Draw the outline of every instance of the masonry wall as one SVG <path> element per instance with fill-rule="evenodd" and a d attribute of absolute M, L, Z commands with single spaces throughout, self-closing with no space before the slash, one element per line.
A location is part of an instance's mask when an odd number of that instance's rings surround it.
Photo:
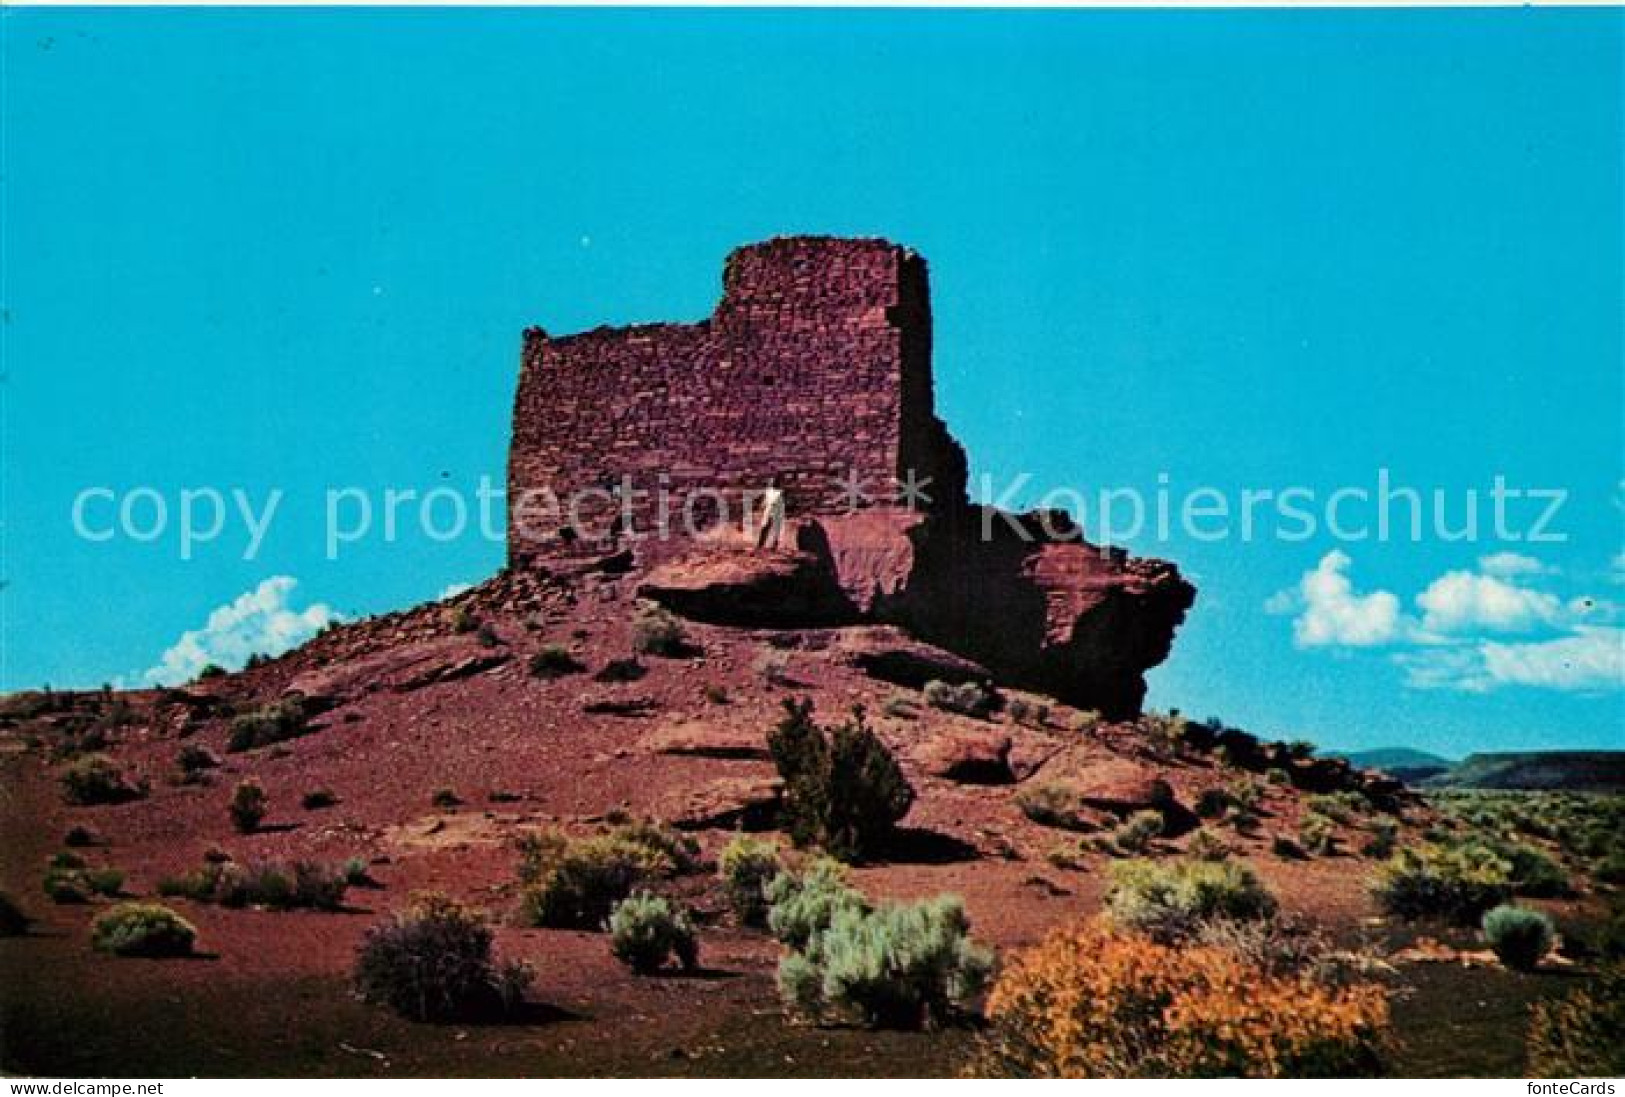
<path fill-rule="evenodd" d="M 628 476 L 635 488 L 652 490 L 665 483 L 676 508 L 690 504 L 703 521 L 718 520 L 721 507 L 737 522 L 742 494 L 759 491 L 776 476 L 794 514 L 836 513 L 847 509 L 846 481 L 854 473 L 880 503 L 910 467 L 937 478 L 945 493 L 963 496 L 963 458 L 931 408 L 929 289 L 924 261 L 886 241 L 800 237 L 774 240 L 738 249 L 726 260 L 723 297 L 712 317 L 698 324 L 604 329 L 555 339 L 533 328 L 525 336 L 510 458 L 510 557 L 608 547 L 615 502 L 599 490 Z M 576 523 L 548 521 L 545 507 L 516 514 L 516 501 L 538 488 L 564 500 L 589 495 Z M 660 519 L 653 501 L 634 498 L 634 526 L 643 531 Z"/>

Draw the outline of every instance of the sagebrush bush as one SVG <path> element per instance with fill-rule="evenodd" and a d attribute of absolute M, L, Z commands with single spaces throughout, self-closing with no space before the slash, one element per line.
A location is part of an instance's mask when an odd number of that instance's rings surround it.
<path fill-rule="evenodd" d="M 1151 809 L 1134 812 L 1111 832 L 1111 844 L 1113 851 L 1126 855 L 1136 855 L 1145 851 L 1154 839 L 1162 835 L 1165 828 L 1165 822 L 1161 812 Z"/>
<path fill-rule="evenodd" d="M 923 688 L 923 696 L 928 704 L 942 710 L 980 718 L 986 717 L 998 707 L 999 699 L 996 693 L 980 683 L 969 681 L 955 685 L 939 680 L 930 680 Z"/>
<path fill-rule="evenodd" d="M 555 832 L 526 836 L 520 843 L 520 918 L 525 924 L 557 928 L 602 929 L 614 905 L 629 896 L 637 885 L 678 874 L 692 861 L 679 861 L 672 850 L 687 852 L 682 842 L 663 836 L 659 828 L 638 824 L 606 834 L 574 839 Z"/>
<path fill-rule="evenodd" d="M 1094 823 L 1090 820 L 1080 793 L 1071 786 L 1058 782 L 1047 782 L 1023 788 L 1016 794 L 1015 801 L 1018 807 L 1028 819 L 1043 826 L 1074 831 L 1086 831 L 1094 829 Z"/>
<path fill-rule="evenodd" d="M 656 973 L 674 958 L 685 972 L 694 970 L 698 963 L 698 938 L 689 915 L 665 898 L 641 891 L 615 905 L 608 920 L 612 953 L 637 974 Z"/>
<path fill-rule="evenodd" d="M 1053 931 L 1041 945 L 1011 960 L 987 1000 L 989 1029 L 972 1067 L 982 1076 L 1073 1078 L 1166 1077 L 1346 1077 L 1378 1074 L 1389 1024 L 1383 989 L 1373 984 L 1330 986 L 1304 974 L 1265 971 L 1229 949 L 1206 944 L 1165 945 L 1093 921 Z"/>
<path fill-rule="evenodd" d="M 251 712 L 233 718 L 226 748 L 231 752 L 243 752 L 304 735 L 309 731 L 309 715 L 304 698 L 292 696 Z"/>
<path fill-rule="evenodd" d="M 255 906 L 276 910 L 305 909 L 334 911 L 342 909 L 345 894 L 352 882 L 345 868 L 311 861 L 238 863 L 230 860 L 214 860 L 186 873 L 162 878 L 157 885 L 159 894 L 168 897 L 182 897 L 232 908 Z"/>
<path fill-rule="evenodd" d="M 185 956 L 191 954 L 196 938 L 196 928 L 169 908 L 158 904 L 128 902 L 118 904 L 95 919 L 92 928 L 92 942 L 97 949 L 120 956 L 156 958 Z"/>
<path fill-rule="evenodd" d="M 60 777 L 63 796 L 66 802 L 76 805 L 118 804 L 144 797 L 148 790 L 147 783 L 130 779 L 112 759 L 100 754 L 91 754 L 79 758 L 69 764 Z"/>
<path fill-rule="evenodd" d="M 302 808 L 306 810 L 320 810 L 337 805 L 339 801 L 337 796 L 332 790 L 325 788 L 320 788 L 308 791 L 302 796 L 301 803 Z"/>
<path fill-rule="evenodd" d="M 221 760 L 210 750 L 198 743 L 187 743 L 180 748 L 176 756 L 176 764 L 186 781 L 197 782 L 204 771 L 218 767 Z"/>
<path fill-rule="evenodd" d="M 587 668 L 566 648 L 559 645 L 548 645 L 530 657 L 528 665 L 531 676 L 538 679 L 550 680 L 581 672 Z"/>
<path fill-rule="evenodd" d="M 64 853 L 52 857 L 43 879 L 43 890 L 55 902 L 63 904 L 77 904 L 87 902 L 93 896 L 115 897 L 120 895 L 126 874 L 114 866 L 89 866 L 76 855 Z"/>
<path fill-rule="evenodd" d="M 1561 997 L 1538 1000 L 1532 1007 L 1528 1046 L 1530 1076 L 1538 1078 L 1615 1078 L 1625 1075 L 1625 966 L 1617 962 L 1604 968 L 1595 980 Z"/>
<path fill-rule="evenodd" d="M 956 896 L 946 895 L 912 903 L 884 904 L 877 908 L 851 904 L 835 907 L 826 926 L 780 960 L 778 979 L 781 995 L 792 1009 L 807 1016 L 850 1018 L 878 1027 L 913 1029 L 948 1021 L 984 988 L 993 966 L 993 954 L 972 940 L 962 901 Z"/>
<path fill-rule="evenodd" d="M 1391 857 L 1397 846 L 1399 835 L 1399 827 L 1397 822 L 1391 819 L 1379 818 L 1370 821 L 1367 825 L 1367 835 L 1359 850 L 1363 856 L 1379 860 Z"/>
<path fill-rule="evenodd" d="M 1224 788 L 1210 787 L 1202 790 L 1195 799 L 1194 810 L 1202 819 L 1222 819 L 1232 807 L 1232 799 Z"/>
<path fill-rule="evenodd" d="M 1487 911 L 1480 922 L 1484 937 L 1504 965 L 1515 970 L 1529 971 L 1534 969 L 1550 950 L 1555 939 L 1555 930 L 1551 919 L 1541 912 L 1504 904 Z"/>
<path fill-rule="evenodd" d="M 850 886 L 844 866 L 831 858 L 821 857 L 810 861 L 798 872 L 783 872 L 770 881 L 765 892 L 769 907 L 767 918 L 769 929 L 778 940 L 794 950 L 803 950 L 811 938 L 828 927 L 836 912 L 847 908 L 868 910 L 869 906 L 863 894 Z"/>
<path fill-rule="evenodd" d="M 632 645 L 635 652 L 669 658 L 681 657 L 693 653 L 693 648 L 688 639 L 682 623 L 666 609 L 650 603 L 641 603 L 635 613 L 632 624 Z"/>
<path fill-rule="evenodd" d="M 1511 865 L 1488 849 L 1477 845 L 1455 847 L 1431 845 L 1401 848 L 1378 871 L 1371 891 L 1386 913 L 1407 920 L 1440 919 L 1463 925 L 1474 925 L 1486 911 L 1511 897 Z"/>
<path fill-rule="evenodd" d="M 437 893 L 417 896 L 411 906 L 366 931 L 356 955 L 353 978 L 357 994 L 365 1001 L 386 1005 L 407 1018 L 418 1021 L 449 1021 L 513 1012 L 520 1004 L 533 975 L 525 965 L 515 962 L 497 964 L 492 955 L 493 934 L 480 913 Z"/>
<path fill-rule="evenodd" d="M 639 680 L 647 674 L 647 668 L 634 657 L 609 660 L 593 677 L 594 681 L 605 683 L 627 683 Z"/>
<path fill-rule="evenodd" d="M 1192 835 L 1187 847 L 1187 855 L 1197 860 L 1214 862 L 1226 860 L 1233 851 L 1230 845 L 1208 828 L 1200 828 Z"/>
<path fill-rule="evenodd" d="M 1298 843 L 1306 852 L 1320 856 L 1330 855 L 1336 851 L 1337 841 L 1336 825 L 1332 819 L 1317 812 L 1310 811 L 1301 819 L 1298 831 Z"/>
<path fill-rule="evenodd" d="M 76 824 L 67 830 L 63 839 L 63 844 L 70 848 L 87 848 L 100 844 L 101 840 L 98 834 L 87 826 Z"/>
<path fill-rule="evenodd" d="M 855 707 L 848 721 L 826 730 L 812 720 L 812 700 L 785 700 L 786 716 L 768 736 L 769 751 L 784 783 L 784 808 L 788 831 L 797 845 L 816 844 L 841 860 L 857 860 L 875 851 L 912 806 L 915 794 L 892 754 L 866 724 L 862 707 Z"/>
<path fill-rule="evenodd" d="M 1163 864 L 1142 859 L 1112 864 L 1111 881 L 1103 902 L 1107 917 L 1117 927 L 1141 932 L 1163 942 L 1186 939 L 1201 929 L 1204 924 L 1217 920 L 1252 920 L 1272 917 L 1278 907 L 1275 899 L 1248 865 L 1234 860 L 1216 861 L 1180 860 Z"/>
<path fill-rule="evenodd" d="M 765 926 L 769 907 L 766 888 L 783 870 L 780 848 L 777 843 L 739 835 L 732 839 L 718 857 L 718 875 L 729 903 L 741 923 L 748 926 Z"/>
<path fill-rule="evenodd" d="M 267 813 L 269 799 L 263 787 L 256 780 L 248 779 L 241 782 L 235 787 L 232 798 L 228 806 L 228 813 L 235 828 L 241 833 L 247 834 L 256 831 Z"/>

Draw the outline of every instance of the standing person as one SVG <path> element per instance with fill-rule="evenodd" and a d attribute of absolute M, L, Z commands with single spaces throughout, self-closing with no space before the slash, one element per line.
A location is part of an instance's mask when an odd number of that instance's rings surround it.
<path fill-rule="evenodd" d="M 762 495 L 761 511 L 755 547 L 760 550 L 771 546 L 777 548 L 786 515 L 786 507 L 784 495 L 778 484 L 778 477 L 773 477 Z"/>

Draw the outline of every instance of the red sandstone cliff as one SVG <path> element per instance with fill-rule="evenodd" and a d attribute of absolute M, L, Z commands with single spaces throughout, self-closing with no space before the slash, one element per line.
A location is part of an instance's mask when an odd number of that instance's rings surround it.
<path fill-rule="evenodd" d="M 891 623 L 980 663 L 994 676 L 1118 718 L 1138 713 L 1144 694 L 1143 672 L 1163 660 L 1195 592 L 1171 563 L 1127 558 L 1027 515 L 1017 520 L 967 502 L 965 456 L 933 409 L 927 266 L 915 253 L 884 241 L 795 236 L 740 248 L 726 262 L 723 297 L 712 317 L 696 324 L 604 329 L 558 339 L 532 328 L 525 336 L 510 458 L 510 565 L 524 569 L 601 556 L 644 571 L 643 592 L 683 614 L 722 623 Z M 785 488 L 792 520 L 778 552 L 757 553 L 744 544 L 749 496 L 775 479 Z M 924 483 L 924 497 L 899 497 L 897 484 Z"/>

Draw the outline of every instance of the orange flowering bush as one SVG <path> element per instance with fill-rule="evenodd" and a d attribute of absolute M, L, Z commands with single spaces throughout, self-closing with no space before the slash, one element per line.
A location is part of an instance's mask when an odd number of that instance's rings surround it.
<path fill-rule="evenodd" d="M 1094 1078 L 1129 1077 L 1266 1077 L 1367 1076 L 1377 1072 L 1389 1022 L 1385 992 L 1373 983 L 1333 986 L 1305 974 L 1264 970 L 1235 951 L 1209 944 L 1165 945 L 1092 921 L 1056 930 L 1038 947 L 1010 961 L 986 1003 L 991 1028 L 972 1070 L 986 1076 Z"/>

